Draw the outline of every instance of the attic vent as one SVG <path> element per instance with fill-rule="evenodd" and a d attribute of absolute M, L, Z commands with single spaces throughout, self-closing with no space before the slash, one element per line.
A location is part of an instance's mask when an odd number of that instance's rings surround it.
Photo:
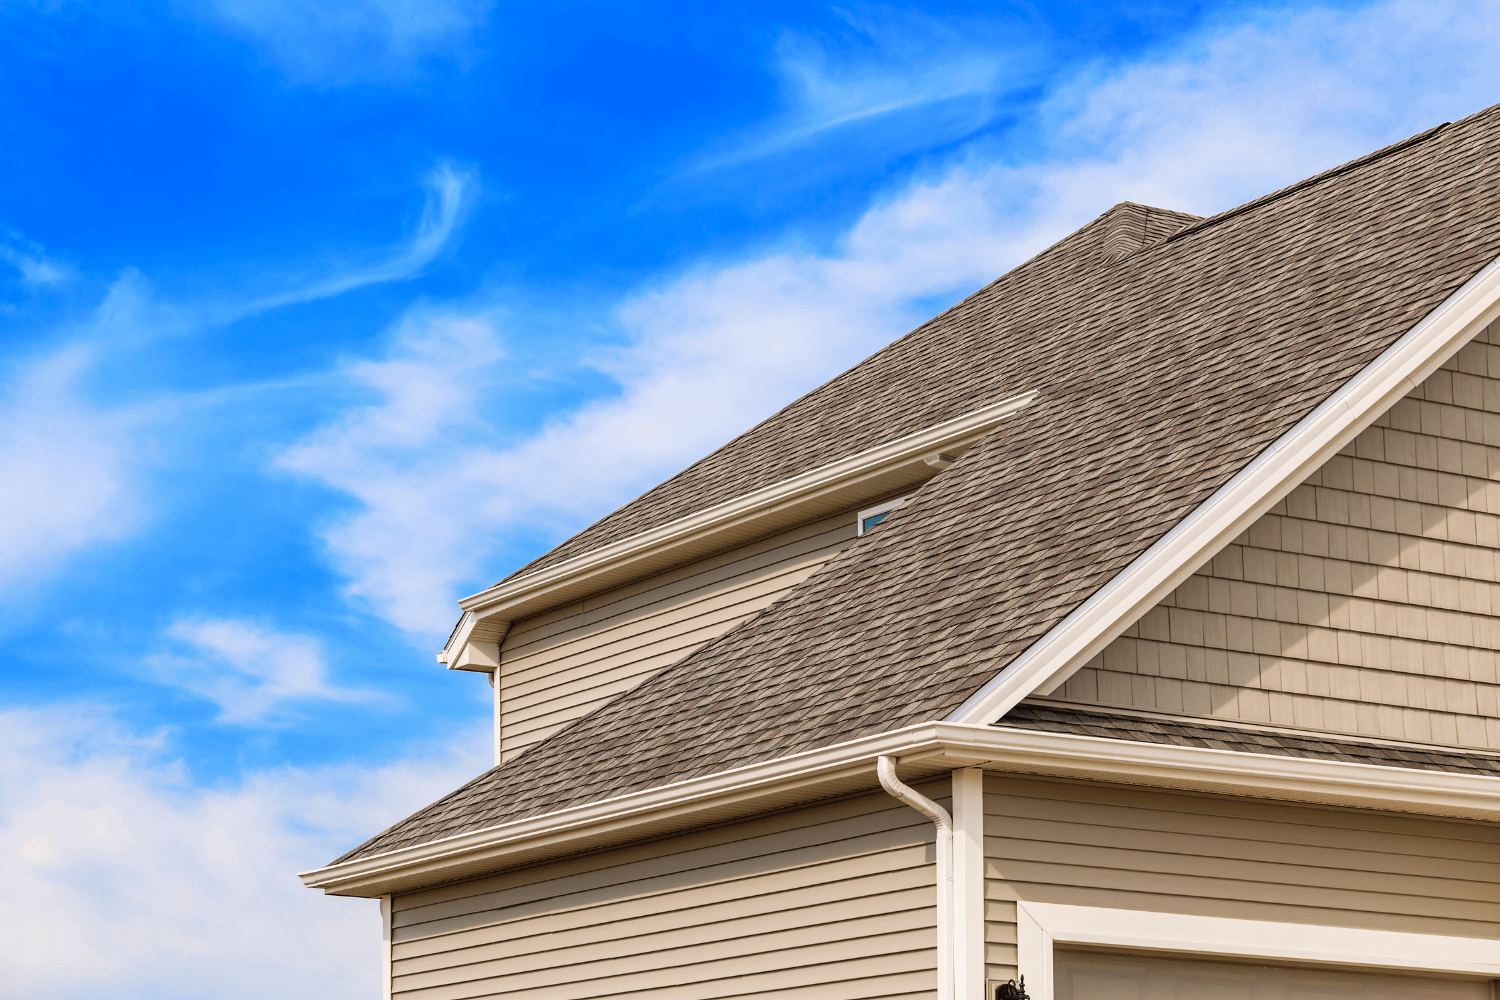
<path fill-rule="evenodd" d="M 856 516 L 856 535 L 861 536 L 883 520 L 892 512 L 903 505 L 908 498 L 901 497 L 861 511 Z"/>
<path fill-rule="evenodd" d="M 1120 218 L 1113 226 L 1104 240 L 1103 247 L 1106 260 L 1112 263 L 1121 260 L 1142 246 L 1144 242 L 1142 228 L 1138 220 L 1127 218 Z"/>

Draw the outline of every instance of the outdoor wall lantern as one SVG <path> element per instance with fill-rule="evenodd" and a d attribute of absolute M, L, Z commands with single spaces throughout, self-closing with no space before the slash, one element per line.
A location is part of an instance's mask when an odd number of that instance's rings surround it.
<path fill-rule="evenodd" d="M 1018 984 L 1016 980 L 1011 980 L 996 987 L 994 1000 L 1031 1000 L 1025 990 L 1024 975 L 1022 975 Z"/>

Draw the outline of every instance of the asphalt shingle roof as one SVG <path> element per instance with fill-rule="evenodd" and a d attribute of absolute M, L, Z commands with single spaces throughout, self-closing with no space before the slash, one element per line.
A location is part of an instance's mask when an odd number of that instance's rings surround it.
<path fill-rule="evenodd" d="M 354 859 L 944 717 L 1500 253 L 1500 111 L 1498 106 L 1207 220 L 1126 204 L 1105 215 L 527 567 L 520 575 L 1007 397 L 1035 390 L 1039 398 L 920 490 L 909 503 L 773 606 L 610 703 L 338 859 Z"/>
<path fill-rule="evenodd" d="M 1083 708 L 1022 703 L 997 724 L 1002 727 L 1139 742 L 1347 762 L 1500 777 L 1500 756 L 1410 745 L 1402 746 L 1389 741 L 1369 742 L 1324 734 L 1288 732 L 1267 727 L 1239 725 L 1224 726 L 1187 719 L 1146 718 Z"/>

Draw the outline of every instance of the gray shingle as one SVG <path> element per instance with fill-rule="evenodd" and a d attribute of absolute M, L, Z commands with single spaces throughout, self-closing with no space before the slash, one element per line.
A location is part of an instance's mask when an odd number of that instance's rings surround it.
<path fill-rule="evenodd" d="M 1500 252 L 1500 108 L 1485 112 L 1161 238 L 1188 218 L 1122 205 L 529 566 L 528 571 L 1023 391 L 1037 390 L 1039 399 L 917 492 L 912 501 L 767 610 L 607 705 L 338 859 L 362 857 L 944 717 Z M 1156 241 L 1111 264 L 1103 240 L 1121 214 L 1138 212 Z"/>
<path fill-rule="evenodd" d="M 1500 776 L 1500 756 L 1443 749 L 1400 745 L 1389 742 L 1368 742 L 1313 733 L 1290 733 L 1284 730 L 1244 725 L 1223 726 L 1187 719 L 1178 720 L 1152 719 L 1060 705 L 1039 705 L 1022 703 L 995 724 L 999 727 L 1189 747 L 1205 747 L 1239 752 L 1352 762 L 1383 766 Z"/>

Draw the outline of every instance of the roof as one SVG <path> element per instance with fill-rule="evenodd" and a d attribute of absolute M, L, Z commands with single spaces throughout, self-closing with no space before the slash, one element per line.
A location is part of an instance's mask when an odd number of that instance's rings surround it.
<path fill-rule="evenodd" d="M 924 486 L 909 503 L 770 608 L 501 767 L 495 768 L 339 859 L 338 863 L 945 717 L 1500 254 L 1500 110 L 1497 106 L 1207 220 L 1127 204 L 1114 209 L 521 571 L 527 573 L 869 446 L 1017 394 L 1036 390 L 1039 398 Z"/>
<path fill-rule="evenodd" d="M 846 457 L 961 416 L 1014 395 L 1000 372 L 953 378 L 969 358 L 968 345 L 950 341 L 955 315 L 985 292 L 981 292 L 930 321 L 853 368 L 797 400 L 742 435 L 505 578 L 515 580 Z M 1079 272 L 1097 268 L 1118 247 L 1140 248 L 1148 239 L 1155 242 L 1201 217 L 1124 201 L 994 284 L 1024 273 L 1027 286 L 1064 286 Z"/>
<path fill-rule="evenodd" d="M 1139 742 L 1366 764 L 1380 766 L 1477 774 L 1500 777 L 1500 755 L 1381 740 L 1360 740 L 1349 737 L 1231 723 L 1215 724 L 1186 718 L 1176 719 L 1156 714 L 1106 711 L 1069 705 L 1024 703 L 1015 707 L 996 726 Z"/>

